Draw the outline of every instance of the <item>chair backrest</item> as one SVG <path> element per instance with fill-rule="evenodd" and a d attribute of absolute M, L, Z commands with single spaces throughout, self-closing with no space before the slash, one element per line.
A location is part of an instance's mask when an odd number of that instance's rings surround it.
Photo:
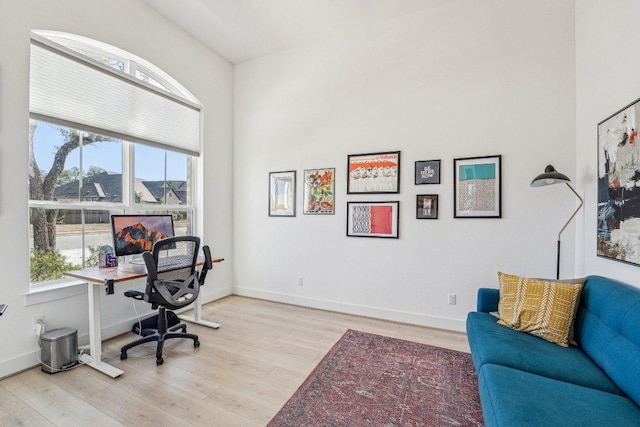
<path fill-rule="evenodd" d="M 197 260 L 200 244 L 200 239 L 195 236 L 179 236 L 159 240 L 154 243 L 151 253 L 146 251 L 143 255 L 146 265 L 148 274 L 145 295 L 145 299 L 155 305 L 160 305 L 172 309 L 184 307 L 194 301 L 198 297 L 200 284 L 196 270 Z"/>
<path fill-rule="evenodd" d="M 156 271 L 159 279 L 168 280 L 183 280 L 187 278 L 195 272 L 200 243 L 199 237 L 193 236 L 181 236 L 162 239 L 158 241 L 153 245 L 152 252 L 154 261 L 156 265 Z"/>

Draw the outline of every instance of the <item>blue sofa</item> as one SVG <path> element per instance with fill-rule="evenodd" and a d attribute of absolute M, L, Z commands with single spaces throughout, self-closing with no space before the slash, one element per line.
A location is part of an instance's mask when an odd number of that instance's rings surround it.
<path fill-rule="evenodd" d="M 467 332 L 473 361 L 478 377 L 479 390 L 484 419 L 487 426 L 640 426 L 640 290 L 618 281 L 599 276 L 589 276 L 584 285 L 574 326 L 577 346 L 562 347 L 532 335 L 510 329 L 497 323 L 497 318 L 489 313 L 498 311 L 499 289 L 480 288 L 478 292 L 477 312 L 470 312 L 467 318 Z"/>

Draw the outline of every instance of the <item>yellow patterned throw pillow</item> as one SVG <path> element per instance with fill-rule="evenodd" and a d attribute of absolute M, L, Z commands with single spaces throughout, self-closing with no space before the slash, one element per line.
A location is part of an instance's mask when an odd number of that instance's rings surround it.
<path fill-rule="evenodd" d="M 500 319 L 498 323 L 515 330 L 529 333 L 565 347 L 569 346 L 569 337 L 575 317 L 583 283 L 562 283 L 555 281 L 540 279 L 530 279 L 499 272 L 500 297 L 498 309 Z"/>

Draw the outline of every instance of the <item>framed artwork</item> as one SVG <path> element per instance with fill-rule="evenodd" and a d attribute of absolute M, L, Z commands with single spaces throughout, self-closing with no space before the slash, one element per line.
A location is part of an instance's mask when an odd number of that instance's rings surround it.
<path fill-rule="evenodd" d="M 640 122 L 640 99 L 621 109 L 598 124 L 598 155 L 597 256 L 640 266 L 640 151 L 638 133 Z"/>
<path fill-rule="evenodd" d="M 296 183 L 296 171 L 282 171 L 278 172 L 269 172 L 269 216 L 275 216 L 294 217 L 296 213 L 295 211 Z"/>
<path fill-rule="evenodd" d="M 454 159 L 454 218 L 501 218 L 501 155 L 490 156 Z"/>
<path fill-rule="evenodd" d="M 431 194 L 429 195 L 417 195 L 416 206 L 416 219 L 438 219 L 438 195 Z"/>
<path fill-rule="evenodd" d="M 415 185 L 426 184 L 440 184 L 440 160 L 429 160 L 425 161 L 415 161 Z"/>
<path fill-rule="evenodd" d="M 348 155 L 348 161 L 347 194 L 399 193 L 400 167 L 400 151 L 387 152 L 352 155 Z"/>
<path fill-rule="evenodd" d="M 347 236 L 359 237 L 398 238 L 399 201 L 392 201 L 390 202 L 347 202 Z"/>
<path fill-rule="evenodd" d="M 335 168 L 325 168 L 323 169 L 310 169 L 304 170 L 303 214 L 316 215 L 323 215 L 334 214 L 335 210 L 334 200 L 335 188 Z"/>

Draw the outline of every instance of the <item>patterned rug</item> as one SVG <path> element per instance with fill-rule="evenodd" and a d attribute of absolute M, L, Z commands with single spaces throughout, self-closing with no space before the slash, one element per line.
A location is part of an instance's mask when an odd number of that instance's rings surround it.
<path fill-rule="evenodd" d="M 349 330 L 332 348 L 291 398 L 269 423 L 268 427 L 299 426 L 398 426 L 483 426 L 483 420 L 479 400 L 476 374 L 469 354 L 413 342 Z"/>

